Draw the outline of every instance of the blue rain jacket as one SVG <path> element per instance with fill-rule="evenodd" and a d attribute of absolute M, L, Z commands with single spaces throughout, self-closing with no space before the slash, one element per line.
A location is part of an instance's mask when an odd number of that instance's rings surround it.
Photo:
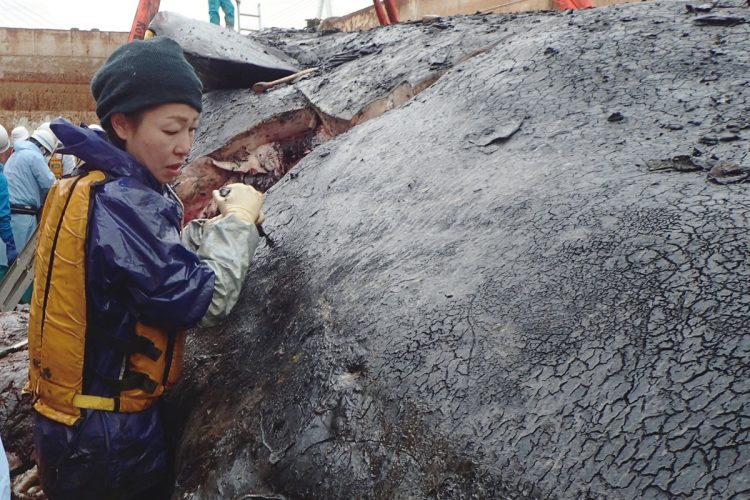
<path fill-rule="evenodd" d="M 131 338 L 137 320 L 157 327 L 180 330 L 195 326 L 206 312 L 213 297 L 214 273 L 180 242 L 182 207 L 173 190 L 158 183 L 147 169 L 126 153 L 110 144 L 94 131 L 57 119 L 52 124 L 52 130 L 64 145 L 62 152 L 73 154 L 85 161 L 84 170 L 102 170 L 114 179 L 93 188 L 86 261 L 86 278 L 89 326 L 86 343 L 86 362 L 84 368 L 84 393 L 109 397 L 117 395 L 117 389 L 106 381 L 119 379 L 124 355 L 102 337 Z M 75 427 L 68 427 L 36 414 L 35 439 L 38 463 L 43 486 L 50 498 L 124 498 L 164 481 L 169 475 L 166 446 L 159 404 L 142 412 L 120 413 L 83 409 L 84 417 Z"/>
<path fill-rule="evenodd" d="M 40 209 L 47 192 L 56 179 L 49 168 L 39 147 L 29 141 L 19 141 L 14 144 L 14 151 L 3 168 L 3 173 L 7 181 L 10 205 L 24 205 Z M 37 226 L 37 220 L 34 215 L 20 214 L 14 214 L 10 217 L 15 249 L 20 252 L 32 236 Z M 8 261 L 5 247 L 0 247 L 0 265 L 7 265 Z"/>
<path fill-rule="evenodd" d="M 2 259 L 0 259 L 0 265 L 7 265 L 16 259 L 17 255 L 17 250 L 12 231 L 10 205 L 7 181 L 3 173 L 3 164 L 0 162 L 0 238 L 6 244 L 3 248 Z"/>

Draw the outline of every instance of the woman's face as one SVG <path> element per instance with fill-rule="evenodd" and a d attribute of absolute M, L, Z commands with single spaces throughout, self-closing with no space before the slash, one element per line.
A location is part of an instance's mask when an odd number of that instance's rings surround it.
<path fill-rule="evenodd" d="M 161 104 L 143 112 L 139 123 L 134 123 L 122 114 L 113 114 L 112 125 L 116 132 L 125 142 L 125 150 L 148 169 L 151 174 L 162 184 L 173 183 L 179 174 L 180 168 L 189 154 L 198 124 L 199 112 L 187 104 L 177 103 Z"/>

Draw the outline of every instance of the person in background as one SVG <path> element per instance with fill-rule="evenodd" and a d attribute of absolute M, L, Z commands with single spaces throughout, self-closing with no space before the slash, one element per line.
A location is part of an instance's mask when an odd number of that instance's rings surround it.
<path fill-rule="evenodd" d="M 212 193 L 221 215 L 208 220 L 192 221 L 182 228 L 183 206 L 171 186 L 175 182 L 192 146 L 202 106 L 202 85 L 176 42 L 164 36 L 145 41 L 135 40 L 116 49 L 92 79 L 91 89 L 107 139 L 99 132 L 58 119 L 50 126 L 63 145 L 61 152 L 75 155 L 86 163 L 73 178 L 63 178 L 52 187 L 44 207 L 35 257 L 34 291 L 29 318 L 29 389 L 34 399 L 34 438 L 37 464 L 43 489 L 50 500 L 125 499 L 169 499 L 172 487 L 167 425 L 163 420 L 160 396 L 179 379 L 187 330 L 198 324 L 212 326 L 228 315 L 236 303 L 259 238 L 257 226 L 262 220 L 263 194 L 244 184 L 231 184 Z"/>
<path fill-rule="evenodd" d="M 73 176 L 78 160 L 75 156 L 71 155 L 62 155 L 62 178 Z"/>
<path fill-rule="evenodd" d="M 12 146 L 16 142 L 20 141 L 29 140 L 30 134 L 28 130 L 23 126 L 17 126 L 12 130 L 11 134 Z"/>
<path fill-rule="evenodd" d="M 224 11 L 225 21 L 225 26 L 230 29 L 234 29 L 235 9 L 232 0 L 208 0 L 209 14 L 210 23 L 218 25 L 220 24 L 219 8 Z"/>
<path fill-rule="evenodd" d="M 29 132 L 25 127 L 21 126 L 17 126 L 12 130 L 11 135 L 11 142 L 9 150 L 5 153 L 6 157 L 0 154 L 0 163 L 6 163 L 8 158 L 10 157 L 14 149 L 13 147 L 16 142 L 27 140 L 30 136 Z"/>
<path fill-rule="evenodd" d="M 55 177 L 48 166 L 49 159 L 57 147 L 58 141 L 54 134 L 48 129 L 38 128 L 28 140 L 17 141 L 14 145 L 14 150 L 4 167 L 3 172 L 7 183 L 10 206 L 12 232 L 17 252 L 21 252 L 33 235 L 37 225 L 37 216 L 44 202 L 47 193 L 55 181 Z M 5 248 L 0 248 L 0 265 L 8 266 L 10 255 L 6 254 Z M 29 303 L 31 296 L 31 286 L 21 299 L 21 303 Z"/>
<path fill-rule="evenodd" d="M 48 163 L 51 171 L 52 171 L 56 179 L 72 176 L 75 169 L 78 159 L 72 155 L 55 152 L 52 155 Z M 50 127 L 50 122 L 44 122 L 38 127 L 41 129 L 46 129 L 53 133 Z"/>
<path fill-rule="evenodd" d="M 5 128 L 0 124 L 0 165 L 2 165 L 4 156 L 7 151 L 9 151 L 11 144 L 10 139 Z"/>
<path fill-rule="evenodd" d="M 9 196 L 6 178 L 3 174 L 3 163 L 0 161 L 0 238 L 4 242 L 5 264 L 0 265 L 0 280 L 4 276 L 10 266 L 17 257 L 17 251 L 11 225 L 11 217 Z M 6 129 L 0 125 L 0 156 L 10 148 L 10 141 Z"/>
<path fill-rule="evenodd" d="M 12 153 L 12 140 L 8 136 L 7 131 L 4 127 L 0 126 L 3 130 L 0 130 L 0 165 L 4 164 Z"/>

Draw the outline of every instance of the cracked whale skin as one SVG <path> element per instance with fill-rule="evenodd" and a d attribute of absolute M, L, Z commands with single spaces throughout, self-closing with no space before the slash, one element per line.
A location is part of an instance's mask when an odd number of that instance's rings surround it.
<path fill-rule="evenodd" d="M 486 16 L 486 27 L 510 36 L 503 43 L 456 66 L 411 101 L 317 147 L 267 193 L 265 228 L 277 243 L 273 249 L 260 245 L 237 307 L 222 326 L 192 334 L 184 382 L 169 404 L 182 416 L 176 494 L 179 498 L 242 498 L 252 494 L 290 498 L 534 498 L 582 499 L 744 498 L 750 495 L 750 185 L 707 183 L 705 170 L 650 170 L 647 163 L 691 155 L 702 162 L 723 161 L 748 166 L 750 124 L 750 25 L 700 26 L 679 2 L 652 2 L 568 13 Z M 700 138 L 731 129 L 738 139 L 705 144 Z M 454 17 L 446 29 L 469 31 L 470 23 Z M 739 7 L 726 9 L 726 15 L 749 15 Z"/>

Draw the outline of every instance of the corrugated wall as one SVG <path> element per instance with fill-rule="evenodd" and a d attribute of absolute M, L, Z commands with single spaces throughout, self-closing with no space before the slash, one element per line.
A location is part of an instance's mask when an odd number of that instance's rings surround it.
<path fill-rule="evenodd" d="M 9 28 L 0 28 L 0 123 L 9 130 L 18 124 L 33 127 L 42 122 L 61 115 L 75 122 L 82 121 L 89 123 L 97 121 L 94 111 L 94 102 L 89 89 L 89 82 L 94 73 L 113 50 L 127 41 L 128 33 L 69 30 L 40 30 Z"/>

